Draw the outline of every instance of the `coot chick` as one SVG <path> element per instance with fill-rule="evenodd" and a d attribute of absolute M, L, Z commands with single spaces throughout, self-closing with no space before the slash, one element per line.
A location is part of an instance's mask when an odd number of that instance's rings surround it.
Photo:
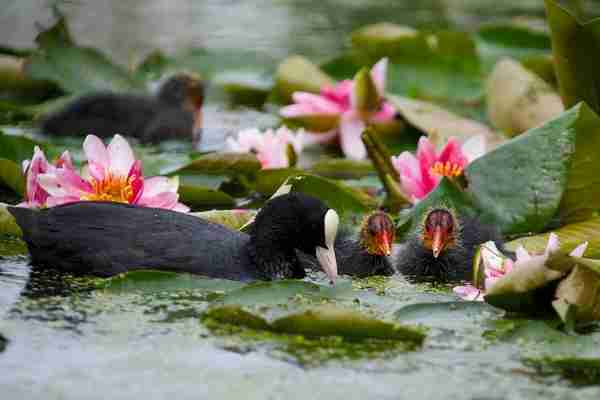
<path fill-rule="evenodd" d="M 81 136 L 92 134 L 102 137 L 111 137 L 116 134 L 134 137 L 145 143 L 155 143 L 169 139 L 192 139 L 194 145 L 200 141 L 202 122 L 201 108 L 204 100 L 204 85 L 200 78 L 186 74 L 177 74 L 168 79 L 161 86 L 156 96 L 147 96 L 132 94 L 121 94 L 110 92 L 98 92 L 83 96 L 72 102 L 64 108 L 49 116 L 41 122 L 42 133 L 59 136 Z"/>
<path fill-rule="evenodd" d="M 337 232 L 338 214 L 317 199 L 297 192 L 271 199 L 257 214 L 254 227 L 250 234 L 242 233 L 188 214 L 162 209 L 147 208 L 112 202 L 77 202 L 38 211 L 16 207 L 9 208 L 23 232 L 23 237 L 29 249 L 32 264 L 72 273 L 105 277 L 138 269 L 151 269 L 199 274 L 210 277 L 237 280 L 267 280 L 304 277 L 306 273 L 296 258 L 296 249 L 308 253 L 315 254 L 322 268 L 333 282 L 337 276 L 337 267 L 333 246 Z"/>
<path fill-rule="evenodd" d="M 396 267 L 398 271 L 414 281 L 424 281 L 451 282 L 472 280 L 473 258 L 478 246 L 483 243 L 491 240 L 495 242 L 499 249 L 503 249 L 503 243 L 501 235 L 495 227 L 484 224 L 477 218 L 460 215 L 454 210 L 450 208 L 438 207 L 428 211 L 420 225 L 397 255 Z"/>
<path fill-rule="evenodd" d="M 391 250 L 395 234 L 394 223 L 386 212 L 376 211 L 367 216 L 363 221 L 358 238 L 354 238 L 349 234 L 340 233 L 335 242 L 335 251 L 338 264 L 338 273 L 361 278 L 376 275 L 393 275 L 395 271 L 387 257 L 391 255 Z M 315 258 L 304 254 L 299 254 L 299 258 L 305 268 L 315 270 L 319 268 Z"/>

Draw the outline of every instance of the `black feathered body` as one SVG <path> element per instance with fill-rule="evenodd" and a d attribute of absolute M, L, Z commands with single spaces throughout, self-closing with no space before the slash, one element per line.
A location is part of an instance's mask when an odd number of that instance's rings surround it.
<path fill-rule="evenodd" d="M 361 278 L 376 275 L 393 275 L 395 271 L 390 262 L 387 256 L 383 256 L 370 254 L 359 241 L 353 240 L 351 236 L 342 233 L 341 237 L 336 238 L 335 245 L 335 250 L 338 266 L 338 274 L 348 275 Z M 298 259 L 305 269 L 320 270 L 318 263 L 315 256 L 298 252 Z"/>
<path fill-rule="evenodd" d="M 49 116 L 41 122 L 41 131 L 49 135 L 64 136 L 83 136 L 91 134 L 101 137 L 111 137 L 116 134 L 138 138 L 143 142 L 155 143 L 161 140 L 178 138 L 183 139 L 192 138 L 194 126 L 194 114 L 180 106 L 173 104 L 148 96 L 120 94 L 109 92 L 101 92 L 81 97 L 69 104 L 63 109 Z"/>
<path fill-rule="evenodd" d="M 455 245 L 443 251 L 436 259 L 431 250 L 424 247 L 419 232 L 415 232 L 399 251 L 396 256 L 396 267 L 399 272 L 412 279 L 418 281 L 432 280 L 442 282 L 453 282 L 471 280 L 472 276 L 474 255 L 479 245 L 488 241 L 494 241 L 499 249 L 503 251 L 503 243 L 501 234 L 495 227 L 481 223 L 478 218 L 462 216 L 460 220 L 460 232 L 459 239 Z"/>
<path fill-rule="evenodd" d="M 29 248 L 32 264 L 57 269 L 66 272 L 106 277 L 132 270 L 151 269 L 199 274 L 210 277 L 245 281 L 262 278 L 250 255 L 250 236 L 190 215 L 169 210 L 146 208 L 115 203 L 99 202 L 79 202 L 38 211 L 14 207 L 9 208 L 23 232 L 23 237 Z"/>

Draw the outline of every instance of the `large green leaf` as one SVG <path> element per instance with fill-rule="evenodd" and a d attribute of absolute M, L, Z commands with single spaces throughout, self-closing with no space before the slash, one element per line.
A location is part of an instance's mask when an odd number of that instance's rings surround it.
<path fill-rule="evenodd" d="M 15 236 L 20 237 L 22 236 L 22 232 L 20 228 L 17 224 L 14 218 L 7 209 L 8 204 L 0 203 L 0 234 L 7 234 Z"/>
<path fill-rule="evenodd" d="M 600 177 L 597 172 L 600 165 L 600 153 L 596 150 L 600 148 L 600 117 L 584 103 L 580 103 L 565 113 L 555 121 L 565 120 L 569 124 L 566 128 L 570 135 L 572 143 L 575 147 L 575 154 L 571 157 L 566 188 L 560 204 L 559 213 L 564 222 L 575 222 L 585 220 L 595 213 L 600 207 Z"/>
<path fill-rule="evenodd" d="M 567 253 L 580 244 L 587 241 L 588 245 L 585 256 L 589 258 L 600 258 L 600 217 L 596 217 L 585 221 L 577 223 L 569 224 L 551 231 L 557 235 L 560 241 L 561 251 Z M 513 251 L 520 245 L 531 252 L 539 253 L 543 252 L 546 247 L 550 233 L 523 237 L 507 243 L 507 248 Z"/>
<path fill-rule="evenodd" d="M 391 62 L 389 66 L 388 89 L 392 93 L 444 100 L 474 101 L 481 97 L 482 91 L 480 64 L 474 42 L 469 34 L 461 32 L 442 31 L 433 33 L 415 32 L 405 28 L 388 24 L 379 24 L 362 28 L 352 35 L 353 50 L 359 64 L 370 65 L 383 57 L 389 57 Z"/>
<path fill-rule="evenodd" d="M 317 66 L 304 57 L 298 56 L 292 56 L 283 61 L 278 67 L 275 78 L 276 82 L 276 88 L 279 96 L 285 102 L 289 102 L 293 93 L 297 91 L 304 91 L 318 93 L 321 87 L 325 85 L 331 85 L 335 82 Z"/>
<path fill-rule="evenodd" d="M 43 53 L 36 53 L 28 61 L 26 72 L 31 78 L 56 82 L 64 91 L 74 94 L 83 94 L 90 91 L 107 90 L 122 91 L 143 90 L 142 85 L 131 77 L 126 70 L 114 64 L 98 51 L 92 48 L 76 47 L 53 47 L 44 49 Z"/>
<path fill-rule="evenodd" d="M 32 140 L 26 137 L 8 135 L 4 134 L 0 130 L 0 158 L 11 160 L 17 163 L 21 163 L 22 161 L 31 159 L 33 155 L 35 146 L 39 146 L 46 154 L 50 159 L 57 152 L 48 144 Z"/>
<path fill-rule="evenodd" d="M 208 153 L 173 171 L 167 172 L 168 175 L 185 174 L 201 174 L 227 176 L 250 175 L 254 175 L 261 167 L 260 163 L 254 154 L 242 153 Z"/>
<path fill-rule="evenodd" d="M 549 33 L 543 29 L 541 23 L 536 25 L 518 20 L 504 22 L 496 22 L 484 24 L 478 29 L 476 36 L 476 40 L 478 52 L 480 54 L 486 70 L 491 70 L 498 60 L 504 57 L 508 57 L 523 61 L 534 59 L 550 54 L 551 50 L 551 43 Z"/>
<path fill-rule="evenodd" d="M 364 193 L 356 189 L 350 187 L 340 182 L 308 174 L 302 174 L 289 179 L 288 183 L 292 186 L 293 191 L 306 193 L 322 200 L 329 207 L 336 210 L 342 219 L 346 221 L 353 216 L 361 215 L 376 207 L 376 201 Z"/>
<path fill-rule="evenodd" d="M 10 189 L 16 193 L 22 196 L 25 191 L 25 180 L 21 168 L 18 164 L 11 160 L 0 158 L 0 187 L 4 186 Z"/>
<path fill-rule="evenodd" d="M 178 192 L 180 196 L 180 201 L 193 209 L 211 209 L 216 207 L 223 208 L 232 208 L 235 204 L 235 200 L 229 195 L 221 191 L 196 185 L 192 185 L 180 184 Z"/>
<path fill-rule="evenodd" d="M 574 153 L 574 137 L 573 126 L 578 118 L 578 109 L 572 109 L 551 122 L 517 137 L 471 163 L 464 172 L 469 184 L 468 189 L 486 221 L 495 224 L 505 233 L 514 233 L 537 232 L 543 229 L 557 212 L 569 174 L 569 161 Z"/>
<path fill-rule="evenodd" d="M 597 56 L 600 52 L 600 19 L 595 19 L 585 23 L 580 22 L 571 12 L 562 6 L 555 0 L 545 0 L 547 19 L 551 29 L 552 47 L 554 55 L 556 72 L 563 101 L 566 107 L 571 107 L 581 101 L 585 101 L 595 112 L 600 113 L 600 77 L 597 72 L 598 68 L 598 61 Z"/>

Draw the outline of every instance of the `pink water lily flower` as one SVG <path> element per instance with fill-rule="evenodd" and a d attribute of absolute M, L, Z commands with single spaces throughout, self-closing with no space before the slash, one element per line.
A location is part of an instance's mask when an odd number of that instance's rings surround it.
<path fill-rule="evenodd" d="M 380 100 L 379 107 L 375 112 L 362 109 L 358 103 L 357 89 L 354 80 L 344 80 L 333 86 L 326 86 L 320 89 L 320 94 L 304 92 L 295 92 L 292 96 L 294 103 L 281 109 L 280 114 L 284 118 L 331 117 L 338 119 L 338 124 L 334 129 L 326 133 L 312 134 L 314 141 L 328 141 L 338 137 L 343 153 L 348 157 L 354 159 L 364 159 L 368 155 L 360 136 L 368 123 L 379 123 L 393 120 L 395 113 L 393 106 L 388 102 L 383 100 L 385 88 L 388 58 L 383 58 L 372 67 L 370 75 Z"/>
<path fill-rule="evenodd" d="M 392 156 L 392 164 L 399 174 L 401 186 L 410 197 L 411 202 L 416 203 L 427 196 L 432 190 L 436 188 L 442 177 L 454 178 L 461 175 L 468 164 L 485 153 L 485 139 L 482 135 L 473 137 L 461 144 L 455 137 L 450 137 L 440 152 L 436 152 L 435 147 L 425 135 L 419 139 L 416 157 L 406 150 L 397 156 Z"/>
<path fill-rule="evenodd" d="M 74 170 L 69 152 L 66 151 L 52 164 L 48 162 L 43 151 L 35 145 L 33 159 L 23 161 L 23 172 L 26 176 L 26 200 L 17 205 L 21 207 L 34 208 L 38 208 L 45 205 L 49 196 L 48 192 L 39 185 L 38 176 L 46 173 L 55 171 L 57 169 L 65 169 Z"/>
<path fill-rule="evenodd" d="M 64 157 L 63 166 L 48 168 L 43 171 L 36 169 L 30 168 L 27 176 L 28 180 L 36 181 L 39 186 L 47 195 L 45 202 L 38 202 L 37 207 L 50 207 L 73 202 L 85 200 L 109 201 L 161 208 L 172 209 L 177 211 L 188 212 L 189 208 L 178 202 L 178 180 L 161 177 L 155 177 L 144 180 L 141 161 L 135 159 L 133 152 L 127 141 L 121 135 L 116 135 L 106 147 L 98 137 L 88 134 L 83 145 L 84 152 L 88 161 L 87 168 L 88 175 L 84 178 L 73 168 L 69 157 Z M 27 201 L 30 201 L 31 197 L 28 192 Z M 35 153 L 32 162 L 36 161 Z"/>
<path fill-rule="evenodd" d="M 520 244 L 516 250 L 516 262 L 503 256 L 492 241 L 484 243 L 481 247 L 481 257 L 484 269 L 484 289 L 480 289 L 471 284 L 459 286 L 453 288 L 454 293 L 465 300 L 472 301 L 483 301 L 485 290 L 489 290 L 498 280 L 508 274 L 514 269 L 522 268 L 528 263 L 545 264 L 550 256 L 558 251 L 560 247 L 560 243 L 557 234 L 550 233 L 545 250 L 542 254 L 536 255 L 532 255 Z M 568 254 L 572 257 L 582 257 L 589 243 L 584 241 Z"/>
<path fill-rule="evenodd" d="M 304 132 L 294 133 L 286 127 L 281 127 L 275 131 L 268 129 L 263 133 L 255 128 L 246 130 L 239 132 L 237 139 L 227 138 L 226 145 L 228 151 L 239 153 L 254 153 L 260 162 L 263 169 L 286 168 L 292 165 L 290 161 L 288 151 L 290 145 L 296 154 L 302 152 Z"/>

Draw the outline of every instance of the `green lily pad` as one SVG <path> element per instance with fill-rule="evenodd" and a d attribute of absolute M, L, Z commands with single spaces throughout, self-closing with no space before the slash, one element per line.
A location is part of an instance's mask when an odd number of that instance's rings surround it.
<path fill-rule="evenodd" d="M 17 224 L 13 216 L 8 212 L 7 208 L 8 204 L 0 203 L 0 234 L 6 234 L 18 237 L 22 237 L 22 232 L 20 228 Z"/>
<path fill-rule="evenodd" d="M 25 179 L 21 168 L 18 164 L 11 160 L 0 158 L 0 187 L 2 186 L 6 187 L 10 189 L 17 194 L 23 196 L 25 191 Z"/>
<path fill-rule="evenodd" d="M 254 305 L 268 305 L 287 304 L 291 298 L 299 295 L 306 296 L 316 296 L 320 294 L 320 289 L 318 285 L 309 282 L 290 280 L 283 281 L 263 282 L 253 283 L 231 292 L 225 295 L 223 299 L 223 304 Z"/>
<path fill-rule="evenodd" d="M 202 315 L 202 321 L 205 323 L 216 322 L 222 324 L 226 324 L 238 326 L 256 330 L 260 330 L 267 331 L 271 328 L 269 324 L 265 319 L 261 317 L 246 311 L 238 305 L 226 305 L 211 308 Z"/>
<path fill-rule="evenodd" d="M 477 30 L 476 40 L 478 52 L 481 56 L 486 70 L 491 70 L 500 58 L 509 57 L 522 61 L 551 53 L 551 42 L 549 33 L 541 28 L 518 20 L 513 20 L 504 22 L 495 22 L 484 24 Z"/>
<path fill-rule="evenodd" d="M 327 206 L 337 211 L 343 221 L 357 215 L 362 215 L 377 206 L 376 200 L 370 197 L 363 192 L 337 181 L 308 174 L 303 174 L 292 177 L 288 180 L 288 184 L 292 185 L 292 191 L 301 192 L 318 198 L 327 204 Z"/>
<path fill-rule="evenodd" d="M 282 317 L 272 322 L 272 329 L 278 333 L 299 334 L 310 337 L 333 336 L 341 336 L 347 339 L 354 340 L 377 339 L 411 341 L 417 346 L 422 344 L 426 336 L 423 329 L 378 320 L 353 311 L 330 307 L 322 307 L 309 310 L 302 313 Z"/>
<path fill-rule="evenodd" d="M 178 192 L 180 196 L 180 201 L 193 209 L 208 209 L 216 207 L 225 208 L 230 208 L 235 205 L 235 201 L 233 197 L 221 191 L 195 185 L 180 184 Z"/>
<path fill-rule="evenodd" d="M 526 357 L 524 361 L 526 365 L 534 367 L 539 373 L 546 374 L 559 374 L 577 386 L 581 386 L 596 385 L 600 379 L 600 357 L 595 358 L 591 357 L 563 356 Z"/>
<path fill-rule="evenodd" d="M 240 282 L 218 279 L 211 279 L 189 274 L 164 271 L 148 270 L 138 270 L 129 272 L 105 279 L 96 278 L 96 287 L 102 289 L 114 291 L 129 291 L 160 292 L 170 290 L 195 289 L 204 289 L 209 291 L 216 292 L 235 289 L 244 285 Z"/>
<path fill-rule="evenodd" d="M 11 160 L 19 164 L 25 160 L 30 160 L 33 155 L 35 146 L 39 146 L 43 150 L 50 161 L 51 161 L 52 157 L 56 151 L 48 144 L 33 140 L 26 137 L 7 135 L 0 131 L 0 158 Z"/>
<path fill-rule="evenodd" d="M 555 62 L 555 67 L 561 94 L 565 107 L 571 107 L 584 100 L 596 113 L 600 113 L 600 94 L 599 89 L 600 85 L 595 56 L 600 53 L 600 19 L 596 19 L 583 23 L 577 20 L 576 16 L 561 5 L 555 0 L 545 0 L 546 11 L 548 23 L 551 29 L 552 46 Z"/>
<path fill-rule="evenodd" d="M 303 91 L 316 93 L 320 92 L 320 88 L 326 85 L 333 85 L 335 82 L 317 66 L 304 57 L 295 55 L 285 59 L 279 66 L 275 75 L 276 89 L 281 99 L 285 102 L 289 102 L 293 93 L 297 91 Z"/>
<path fill-rule="evenodd" d="M 580 244 L 587 241 L 588 245 L 585 253 L 585 257 L 590 258 L 600 258 L 600 217 L 596 217 L 585 221 L 566 225 L 551 231 L 558 236 L 560 243 L 560 251 L 567 254 Z M 510 250 L 514 251 L 518 245 L 521 245 L 530 252 L 539 253 L 543 252 L 546 247 L 550 232 L 541 234 L 519 238 L 507 243 L 506 247 Z"/>
<path fill-rule="evenodd" d="M 346 179 L 358 179 L 375 174 L 376 172 L 371 162 L 355 160 L 344 158 L 323 158 L 311 165 L 309 171 L 313 174 L 328 178 L 345 180 Z"/>
<path fill-rule="evenodd" d="M 166 173 L 167 175 L 190 174 L 199 174 L 227 176 L 248 175 L 253 175 L 262 168 L 259 161 L 253 154 L 245 153 L 210 153 L 204 155 L 177 169 Z"/>
<path fill-rule="evenodd" d="M 488 320 L 493 317 L 500 317 L 504 312 L 485 303 L 479 302 L 472 302 L 457 301 L 453 302 L 425 303 L 412 304 L 403 307 L 393 315 L 400 321 L 404 323 L 409 323 L 445 329 L 459 329 L 464 328 L 467 324 L 476 327 L 480 327 L 483 322 Z"/>
<path fill-rule="evenodd" d="M 371 65 L 384 57 L 389 57 L 391 62 L 389 66 L 388 90 L 393 93 L 431 99 L 467 101 L 471 102 L 481 97 L 482 93 L 480 62 L 476 51 L 474 42 L 469 34 L 461 32 L 442 31 L 433 33 L 415 32 L 406 28 L 389 24 L 379 24 L 362 28 L 352 35 L 353 53 L 358 60 L 359 65 Z"/>

